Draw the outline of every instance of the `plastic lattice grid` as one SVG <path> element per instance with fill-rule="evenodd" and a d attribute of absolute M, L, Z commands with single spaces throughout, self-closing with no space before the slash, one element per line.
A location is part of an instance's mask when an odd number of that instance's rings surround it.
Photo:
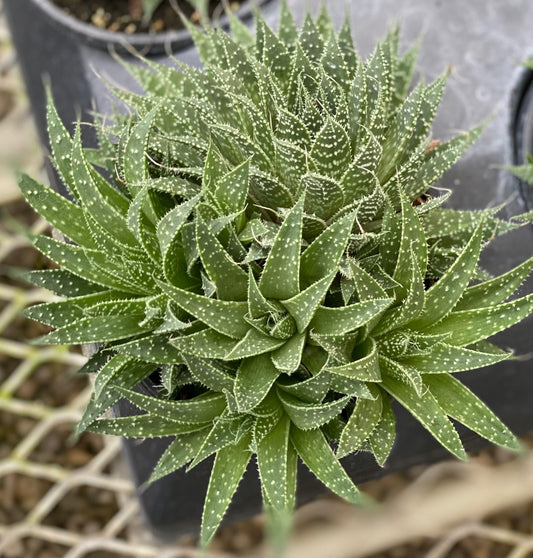
<path fill-rule="evenodd" d="M 86 381 L 77 381 L 77 387 L 66 391 L 64 400 L 56 398 L 49 404 L 47 393 L 41 393 L 36 399 L 28 400 L 24 387 L 44 370 L 44 377 L 53 383 L 58 381 L 51 374 L 64 376 L 64 383 L 73 379 L 72 371 L 86 360 L 82 355 L 67 351 L 66 347 L 38 348 L 12 336 L 12 332 L 21 333 L 20 312 L 31 304 L 54 300 L 53 295 L 41 289 L 24 288 L 15 282 L 5 281 L 0 286 L 0 349 L 2 372 L 0 376 L 0 413 L 5 441 L 1 443 L 0 478 L 2 509 L 0 528 L 0 556 L 13 557 L 64 556 L 69 558 L 116 555 L 152 558 L 163 556 L 161 548 L 125 540 L 122 534 L 133 521 L 138 521 L 138 506 L 132 496 L 133 487 L 129 480 L 111 472 L 110 465 L 116 460 L 120 450 L 120 440 L 109 438 L 103 445 L 94 447 L 90 451 L 78 449 L 78 462 L 70 457 L 67 464 L 60 464 L 61 460 L 57 454 L 50 463 L 40 462 L 38 457 L 47 452 L 38 450 L 54 431 L 57 445 L 57 428 L 68 431 L 80 418 L 91 391 Z M 93 518 L 91 528 L 96 532 L 89 534 L 52 524 L 47 520 L 71 493 L 82 488 L 107 492 L 112 498 L 103 499 L 114 513 L 95 526 Z M 29 238 L 22 233 L 12 235 L 3 230 L 0 233 L 0 264 L 16 262 L 29 244 Z M 17 497 L 8 494 L 22 484 L 32 488 L 28 497 L 33 504 L 19 520 L 12 522 L 12 514 L 8 508 Z M 21 422 L 30 423 L 11 447 L 4 447 L 10 440 L 6 429 Z M 39 540 L 64 547 L 64 554 L 47 549 L 45 545 L 27 544 L 27 539 Z M 30 236 L 46 230 L 46 223 L 38 219 L 30 228 Z M 56 447 L 60 454 L 66 447 L 72 456 L 77 445 L 67 441 L 64 448 Z M 174 549 L 174 553 L 166 556 L 183 556 L 183 550 Z M 90 506 L 92 501 L 86 500 L 85 505 Z"/>

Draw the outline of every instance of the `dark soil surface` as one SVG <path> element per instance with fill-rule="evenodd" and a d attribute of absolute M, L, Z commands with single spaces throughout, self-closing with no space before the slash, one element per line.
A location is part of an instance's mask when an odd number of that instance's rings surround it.
<path fill-rule="evenodd" d="M 121 31 L 129 34 L 141 32 L 157 32 L 169 30 L 176 30 L 184 27 L 178 12 L 180 11 L 193 22 L 199 22 L 200 16 L 186 0 L 164 0 L 154 13 L 152 19 L 148 22 L 143 21 L 142 0 L 52 0 L 52 2 L 60 7 L 69 14 L 85 22 L 93 24 L 97 27 L 111 31 Z M 221 0 L 210 0 L 209 10 L 212 17 L 222 14 L 224 2 Z M 226 2 L 232 10 L 237 8 L 241 2 Z"/>

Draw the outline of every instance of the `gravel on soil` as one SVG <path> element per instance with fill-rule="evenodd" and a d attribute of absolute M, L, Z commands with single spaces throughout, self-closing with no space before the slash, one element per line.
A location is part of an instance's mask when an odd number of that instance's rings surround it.
<path fill-rule="evenodd" d="M 87 23 L 94 25 L 99 28 L 114 32 L 124 32 L 129 34 L 141 32 L 147 32 L 154 33 L 169 30 L 183 29 L 183 25 L 179 12 L 183 13 L 190 20 L 197 23 L 200 19 L 200 14 L 185 0 L 164 0 L 154 13 L 150 21 L 145 21 L 143 17 L 142 0 L 51 0 L 67 13 Z M 210 0 L 209 7 L 209 12 L 212 17 L 216 17 L 222 13 L 223 2 L 219 0 Z M 239 7 L 239 2 L 228 2 L 230 9 L 234 10 Z"/>

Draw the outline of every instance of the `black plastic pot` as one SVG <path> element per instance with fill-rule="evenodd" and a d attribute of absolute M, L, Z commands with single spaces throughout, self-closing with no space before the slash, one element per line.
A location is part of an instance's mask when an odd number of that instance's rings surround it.
<path fill-rule="evenodd" d="M 520 99 L 516 115 L 515 127 L 516 131 L 515 135 L 513 148 L 514 154 L 514 162 L 517 164 L 525 164 L 527 161 L 527 157 L 533 155 L 533 70 L 525 70 L 519 88 L 521 92 Z M 521 183 L 521 190 L 528 209 L 531 209 L 533 204 L 531 184 Z"/>
<path fill-rule="evenodd" d="M 497 108 L 493 121 L 482 137 L 469 152 L 443 179 L 443 185 L 454 189 L 453 203 L 456 207 L 479 208 L 507 203 L 505 210 L 510 216 L 524 211 L 530 206 L 528 190 L 509 174 L 495 166 L 520 162 L 533 144 L 533 90 L 530 74 L 517 66 L 533 52 L 533 36 L 530 31 L 533 20 L 533 4 L 527 0 L 504 2 L 497 0 L 447 0 L 359 0 L 350 5 L 358 48 L 366 55 L 385 32 L 392 13 L 401 21 L 405 43 L 411 43 L 424 31 L 420 71 L 428 80 L 436 77 L 448 65 L 455 67 L 433 130 L 435 137 L 445 139 L 482 121 Z M 42 64 L 46 63 L 56 98 L 66 123 L 74 121 L 77 105 L 88 118 L 93 97 L 99 111 L 108 107 L 102 84 L 90 73 L 90 64 L 125 87 L 131 87 L 132 81 L 102 48 L 99 31 L 92 30 L 83 38 L 78 34 L 81 24 L 68 21 L 44 0 L 4 0 L 43 141 L 46 142 L 44 122 L 44 101 L 41 85 Z M 167 539 L 198 528 L 211 462 L 205 462 L 188 474 L 179 471 L 145 489 L 141 487 L 171 439 L 155 439 L 140 441 L 125 440 L 125 451 L 147 520 L 156 534 Z M 458 375 L 518 434 L 523 434 L 533 429 L 533 364 L 528 357 L 503 362 L 490 368 Z M 386 468 L 381 470 L 368 455 L 363 453 L 344 459 L 344 466 L 358 483 L 416 464 L 433 462 L 449 455 L 406 411 L 395 405 L 398 429 L 397 441 Z M 495 241 L 485 250 L 483 265 L 492 273 L 502 273 L 533 254 L 533 227 L 527 226 Z M 255 464 L 251 464 L 225 520 L 235 520 L 260 511 L 261 499 Z M 529 318 L 495 339 L 499 345 L 526 356 L 532 349 L 533 319 Z M 310 499 L 326 489 L 302 467 L 299 476 L 298 497 L 301 503 Z M 467 449 L 479 449 L 485 442 L 462 427 L 458 427 Z M 292 11 L 302 19 L 308 3 L 316 7 L 319 1 L 288 0 Z M 126 401 L 114 407 L 118 416 L 140 412 Z M 194 63 L 195 53 L 189 49 L 180 52 L 181 59 Z M 144 381 L 137 390 L 147 393 L 153 392 L 153 384 Z M 533 292 L 533 280 L 523 286 L 522 293 Z M 151 52 L 160 61 L 166 56 L 156 49 Z M 272 22 L 276 11 L 271 9 L 265 17 Z M 344 9 L 334 14 L 340 23 Z M 172 44 L 167 37 L 157 44 Z M 334 13 L 335 2 L 327 4 Z M 344 8 L 344 0 L 337 3 Z"/>

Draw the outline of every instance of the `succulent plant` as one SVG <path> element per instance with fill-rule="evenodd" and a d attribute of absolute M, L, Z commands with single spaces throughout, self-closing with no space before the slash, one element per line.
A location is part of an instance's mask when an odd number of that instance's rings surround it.
<path fill-rule="evenodd" d="M 394 28 L 365 63 L 356 55 L 348 21 L 336 32 L 324 9 L 315 20 L 308 15 L 300 32 L 284 4 L 277 34 L 258 15 L 255 38 L 236 18 L 231 18 L 233 38 L 220 31 L 191 29 L 203 61 L 203 71 L 177 63 L 177 67 L 127 65 L 146 91 L 143 95 L 113 91 L 131 109 L 127 116 L 117 113 L 111 125 L 99 124 L 100 148 L 92 150 L 82 148 L 80 127 L 71 139 L 50 102 L 48 117 L 54 164 L 73 197 L 70 201 L 25 176 L 20 186 L 29 203 L 69 240 L 38 237 L 35 245 L 62 268 L 31 272 L 31 280 L 66 299 L 30 308 L 29 316 L 57 328 L 37 343 L 100 345 L 81 371 L 95 373 L 94 394 L 78 429 L 131 437 L 176 436 L 153 471 L 152 482 L 188 464 L 189 469 L 215 453 L 203 516 L 202 543 L 207 544 L 215 532 L 252 457 L 256 455 L 265 508 L 274 523 L 288 517 L 295 505 L 297 457 L 329 488 L 353 503 L 362 498 L 338 459 L 356 451 L 371 451 L 380 465 L 386 461 L 395 439 L 394 400 L 409 410 L 445 448 L 461 459 L 467 457 L 450 417 L 497 444 L 517 449 L 516 437 L 452 374 L 500 362 L 510 356 L 487 341 L 488 337 L 520 321 L 533 310 L 532 294 L 506 303 L 533 267 L 533 258 L 498 278 L 490 278 L 477 266 L 481 249 L 491 237 L 521 225 L 496 218 L 496 210 L 458 211 L 441 207 L 450 194 L 431 187 L 481 133 L 481 127 L 441 144 L 430 137 L 430 128 L 445 82 L 445 75 L 430 85 L 410 88 L 417 47 L 398 55 L 399 31 Z M 119 418 L 99 418 L 123 396 L 145 413 Z M 133 388 L 148 377 L 160 384 L 157 396 L 142 395 Z"/>

